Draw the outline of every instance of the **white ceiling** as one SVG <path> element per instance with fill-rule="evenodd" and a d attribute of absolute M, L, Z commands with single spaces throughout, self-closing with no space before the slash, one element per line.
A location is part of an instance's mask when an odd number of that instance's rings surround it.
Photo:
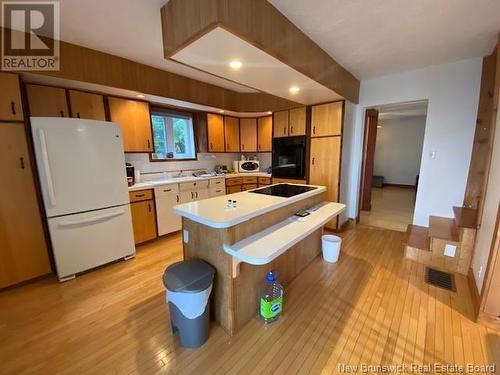
<path fill-rule="evenodd" d="M 342 99 L 338 94 L 292 68 L 247 42 L 222 28 L 217 27 L 190 44 L 172 56 L 172 59 L 224 78 L 256 88 L 267 93 L 306 105 Z M 234 60 L 242 62 L 242 67 L 237 70 L 230 68 L 229 62 Z M 294 95 L 288 91 L 291 86 L 297 86 L 301 90 Z"/>
<path fill-rule="evenodd" d="M 412 69 L 429 65 L 485 55 L 491 52 L 500 30 L 500 0 L 268 0 L 273 4 L 335 59 L 356 76 L 361 79 Z M 255 92 L 251 88 L 208 74 L 172 61 L 165 60 L 163 56 L 160 9 L 168 0 L 61 0 L 61 38 L 66 41 L 120 56 L 148 65 L 241 92 Z"/>
<path fill-rule="evenodd" d="M 196 70 L 163 58 L 163 48 L 160 9 L 168 0 L 61 0 L 60 4 L 61 12 L 61 39 L 68 42 L 116 55 L 141 63 L 240 92 L 257 92 L 252 89 Z"/>
<path fill-rule="evenodd" d="M 489 55 L 497 42 L 500 29 L 500 0 L 494 0 L 293 0 L 269 0 L 273 5 L 337 61 L 359 79 L 365 79 L 414 69 L 430 65 Z"/>

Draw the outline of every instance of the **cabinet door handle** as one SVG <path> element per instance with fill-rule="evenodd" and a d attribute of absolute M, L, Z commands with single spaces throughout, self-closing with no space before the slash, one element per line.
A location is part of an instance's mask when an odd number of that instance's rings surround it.
<path fill-rule="evenodd" d="M 20 157 L 20 165 L 21 169 L 25 169 L 25 167 L 24 158 L 22 157 Z"/>
<path fill-rule="evenodd" d="M 148 203 L 148 212 L 151 212 L 151 205 L 152 204 Z"/>
<path fill-rule="evenodd" d="M 147 143 L 147 147 L 149 150 L 151 146 L 150 141 L 148 138 Z"/>
<path fill-rule="evenodd" d="M 213 149 L 213 145 L 211 141 L 210 143 L 210 147 L 211 151 Z"/>
<path fill-rule="evenodd" d="M 135 196 L 139 198 L 142 197 L 146 196 L 144 195 L 146 194 L 136 194 Z"/>
<path fill-rule="evenodd" d="M 195 192 L 195 196 L 197 200 L 198 198 L 198 192 Z"/>
<path fill-rule="evenodd" d="M 260 151 L 261 147 L 261 144 L 258 144 L 258 148 Z"/>
<path fill-rule="evenodd" d="M 177 203 L 179 203 L 179 197 L 177 194 L 176 199 Z"/>
<path fill-rule="evenodd" d="M 290 133 L 293 134 L 293 126 L 291 126 L 290 129 Z"/>
<path fill-rule="evenodd" d="M 169 192 L 173 190 L 171 189 L 165 189 L 163 191 L 165 192 Z"/>
<path fill-rule="evenodd" d="M 312 165 L 315 165 L 315 159 L 313 156 L 312 161 Z"/>
<path fill-rule="evenodd" d="M 13 115 L 16 115 L 15 102 L 12 101 L 10 104 L 11 106 L 11 111 Z"/>
<path fill-rule="evenodd" d="M 194 199 L 194 195 L 192 191 L 191 193 L 191 197 L 193 197 L 190 199 Z"/>
<path fill-rule="evenodd" d="M 284 127 L 284 131 L 283 134 L 286 135 L 286 127 Z"/>
<path fill-rule="evenodd" d="M 313 134 L 315 134 L 316 127 L 314 125 L 313 128 Z"/>
<path fill-rule="evenodd" d="M 64 115 L 64 111 L 61 110 L 60 113 L 60 117 L 66 117 Z"/>
<path fill-rule="evenodd" d="M 244 144 L 242 144 L 242 150 L 244 150 Z"/>
<path fill-rule="evenodd" d="M 77 112 L 77 118 L 81 118 L 80 114 L 81 113 Z"/>

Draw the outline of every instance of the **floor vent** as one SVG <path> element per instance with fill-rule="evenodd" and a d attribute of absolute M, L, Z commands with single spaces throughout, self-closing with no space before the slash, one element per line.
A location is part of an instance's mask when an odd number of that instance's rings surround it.
<path fill-rule="evenodd" d="M 449 291 L 456 291 L 454 276 L 452 274 L 427 267 L 426 270 L 426 281 L 427 283 Z"/>

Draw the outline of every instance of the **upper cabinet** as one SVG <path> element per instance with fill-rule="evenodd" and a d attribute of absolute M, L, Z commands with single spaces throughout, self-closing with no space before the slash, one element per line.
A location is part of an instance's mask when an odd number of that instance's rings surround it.
<path fill-rule="evenodd" d="M 125 152 L 153 152 L 152 134 L 151 127 L 151 121 L 149 107 L 149 103 L 133 100 L 109 97 L 109 101 L 110 119 L 121 126 L 123 139 L 124 149 Z"/>
<path fill-rule="evenodd" d="M 66 90 L 62 88 L 53 87 L 31 84 L 27 84 L 26 86 L 30 116 L 41 117 L 69 117 L 69 113 L 66 95 Z"/>
<path fill-rule="evenodd" d="M 305 135 L 306 133 L 306 107 L 301 107 L 286 111 L 280 111 L 274 113 L 274 123 L 273 127 L 274 131 L 274 137 L 283 137 Z"/>
<path fill-rule="evenodd" d="M 333 136 L 337 135 L 341 135 L 342 130 L 343 110 L 343 101 L 331 103 L 314 106 L 312 107 L 311 126 L 311 137 Z"/>
<path fill-rule="evenodd" d="M 224 120 L 223 116 L 209 113 L 207 116 L 207 122 L 208 144 L 208 152 L 225 152 L 224 143 Z"/>
<path fill-rule="evenodd" d="M 240 119 L 240 146 L 241 152 L 257 152 L 257 119 L 253 118 L 248 118 L 246 119 Z"/>
<path fill-rule="evenodd" d="M 86 119 L 98 120 L 105 121 L 106 119 L 104 107 L 104 100 L 102 95 L 85 92 L 74 90 L 69 90 L 69 97 L 72 117 Z"/>
<path fill-rule="evenodd" d="M 289 121 L 289 111 L 280 111 L 274 113 L 273 126 L 273 137 L 277 138 L 278 137 L 287 137 L 288 135 Z"/>
<path fill-rule="evenodd" d="M 272 152 L 272 141 L 273 121 L 272 116 L 268 116 L 264 117 L 258 119 L 258 139 L 257 143 L 258 152 Z"/>
<path fill-rule="evenodd" d="M 2 88 L 0 91 L 0 121 L 23 121 L 23 114 L 20 90 L 19 76 L 15 74 L 2 72 L 0 75 L 0 87 Z"/>
<path fill-rule="evenodd" d="M 306 107 L 299 107 L 301 108 L 296 108 L 289 111 L 289 136 L 293 136 L 304 135 L 306 134 Z"/>
<path fill-rule="evenodd" d="M 226 116 L 224 119 L 224 124 L 225 146 L 225 152 L 240 152 L 239 141 L 240 140 L 239 133 L 239 119 L 237 118 Z"/>

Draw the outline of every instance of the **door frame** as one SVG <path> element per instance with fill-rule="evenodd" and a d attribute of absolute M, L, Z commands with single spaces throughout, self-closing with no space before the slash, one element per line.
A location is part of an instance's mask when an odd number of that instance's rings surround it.
<path fill-rule="evenodd" d="M 375 149 L 378 120 L 378 110 L 371 108 L 366 108 L 365 113 L 363 139 L 363 146 L 362 161 L 360 175 L 360 186 L 357 210 L 356 222 L 359 223 L 360 219 L 360 211 L 362 210 L 363 202 L 363 197 L 370 200 L 370 209 L 371 207 L 371 187 L 373 179 L 373 172 L 375 153 Z M 372 118 L 376 118 L 375 122 L 369 122 Z M 367 165 L 371 172 L 367 171 Z M 370 132 L 370 127 L 372 128 Z"/>

